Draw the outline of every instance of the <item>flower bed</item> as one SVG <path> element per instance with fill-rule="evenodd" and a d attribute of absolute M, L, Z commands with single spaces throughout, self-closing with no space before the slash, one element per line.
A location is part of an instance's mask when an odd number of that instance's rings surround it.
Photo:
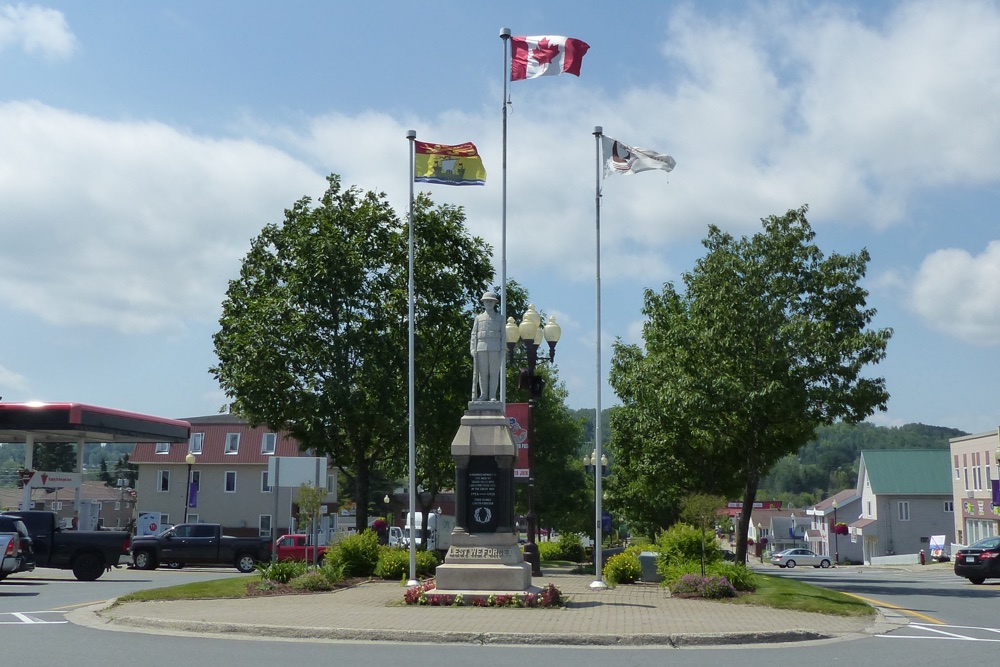
<path fill-rule="evenodd" d="M 435 593 L 435 580 L 428 580 L 422 584 L 409 588 L 404 595 L 404 602 L 409 605 L 440 606 L 465 606 L 506 608 L 550 608 L 563 606 L 565 600 L 560 591 L 551 583 L 539 593 L 509 594 L 467 595 L 457 594 L 453 595 Z"/>

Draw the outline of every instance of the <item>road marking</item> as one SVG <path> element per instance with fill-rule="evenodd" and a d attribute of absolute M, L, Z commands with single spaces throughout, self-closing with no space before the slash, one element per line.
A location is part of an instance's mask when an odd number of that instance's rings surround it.
<path fill-rule="evenodd" d="M 78 607 L 93 606 L 91 605 L 104 604 L 110 601 L 108 600 L 98 600 L 94 601 L 56 607 L 53 609 L 57 611 L 73 609 Z"/>
<path fill-rule="evenodd" d="M 850 596 L 880 607 L 884 607 L 902 612 L 938 625 L 946 625 L 945 622 L 926 615 L 900 606 L 851 593 L 844 593 Z"/>
<path fill-rule="evenodd" d="M 993 628 L 970 626 L 931 626 L 915 623 L 905 627 L 909 630 L 923 631 L 931 634 L 914 636 L 903 634 L 896 634 L 878 635 L 879 638 L 908 639 L 948 639 L 960 641 L 987 642 L 1000 643 L 1000 638 L 969 636 L 976 632 L 980 633 L 999 634 L 1000 630 Z M 966 631 L 966 633 L 948 632 L 944 631 L 941 627 Z"/>
<path fill-rule="evenodd" d="M 19 612 L 0 612 L 0 619 L 8 615 L 18 619 L 12 621 L 0 620 L 0 625 L 15 625 L 38 624 L 65 624 L 69 622 L 65 619 L 56 621 L 48 621 L 35 618 L 38 615 L 43 614 L 64 613 L 56 611 L 47 610 L 45 611 Z"/>

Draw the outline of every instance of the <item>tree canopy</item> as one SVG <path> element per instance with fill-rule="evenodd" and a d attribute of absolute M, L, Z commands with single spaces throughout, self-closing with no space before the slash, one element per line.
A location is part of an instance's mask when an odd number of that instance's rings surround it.
<path fill-rule="evenodd" d="M 818 426 L 839 421 L 858 423 L 888 401 L 884 379 L 864 376 L 867 367 L 882 361 L 892 330 L 868 328 L 876 312 L 866 305 L 867 291 L 860 286 L 869 260 L 868 252 L 825 257 L 817 246 L 803 208 L 763 219 L 763 230 L 751 237 L 736 238 L 712 225 L 703 243 L 707 252 L 683 278 L 685 291 L 679 292 L 668 282 L 659 295 L 647 289 L 644 301 L 644 347 L 615 342 L 610 380 L 623 405 L 612 410 L 612 440 L 617 457 L 616 476 L 610 492 L 648 525 L 677 517 L 681 496 L 695 492 L 731 497 L 739 493 L 746 507 L 753 504 L 761 478 L 778 459 L 810 442 Z M 737 559 L 745 557 L 747 525 L 738 529 Z"/>
<path fill-rule="evenodd" d="M 367 525 L 372 480 L 403 473 L 407 459 L 408 425 L 408 236 L 405 223 L 392 210 L 383 194 L 342 187 L 339 177 L 332 174 L 327 190 L 315 206 L 307 196 L 286 210 L 283 223 L 267 225 L 252 242 L 238 277 L 230 282 L 214 342 L 219 364 L 210 369 L 234 404 L 234 411 L 253 422 L 288 431 L 306 448 L 329 456 L 353 488 L 359 529 Z M 417 424 L 421 442 L 430 448 L 432 438 L 451 438 L 462 411 L 452 412 L 471 389 L 467 344 L 472 312 L 493 273 L 489 246 L 481 239 L 466 234 L 463 209 L 446 205 L 435 206 L 424 194 L 414 204 Z M 447 472 L 428 469 L 418 475 L 428 484 Z M 435 430 L 445 416 L 451 417 L 450 434 Z M 434 456 L 420 456 L 417 463 L 435 467 L 440 462 Z"/>

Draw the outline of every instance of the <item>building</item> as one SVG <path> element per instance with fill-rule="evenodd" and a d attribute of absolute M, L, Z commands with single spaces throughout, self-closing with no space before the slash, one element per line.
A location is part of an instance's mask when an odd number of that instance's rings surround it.
<path fill-rule="evenodd" d="M 79 528 L 86 529 L 130 530 L 133 524 L 135 497 L 131 489 L 107 487 L 102 481 L 84 480 L 81 485 L 80 500 L 82 507 L 81 516 L 90 518 Z M 55 488 L 47 489 L 43 487 L 35 490 L 32 496 L 30 509 L 51 511 L 55 512 L 61 525 L 72 527 L 77 514 L 75 488 Z M 13 487 L 0 489 L 0 510 L 17 510 L 23 502 L 23 491 Z"/>
<path fill-rule="evenodd" d="M 950 451 L 945 449 L 897 450 L 862 451 L 856 492 L 860 495 L 860 517 L 849 524 L 849 537 L 852 542 L 861 541 L 863 562 L 870 563 L 872 558 L 900 554 L 917 554 L 922 550 L 928 553 L 930 536 L 944 535 L 947 543 L 954 540 L 954 510 L 953 489 L 950 477 Z"/>
<path fill-rule="evenodd" d="M 136 487 L 138 513 L 159 512 L 159 525 L 202 522 L 222 524 L 225 534 L 275 537 L 294 529 L 297 512 L 298 485 L 273 487 L 268 477 L 269 462 L 277 456 L 283 461 L 288 457 L 302 458 L 310 455 L 300 451 L 299 443 L 287 433 L 274 431 L 264 426 L 252 426 L 232 413 L 186 419 L 191 426 L 190 440 L 186 443 L 149 442 L 137 443 L 131 460 L 139 469 Z M 332 474 L 320 484 L 325 484 L 328 492 L 323 504 L 320 531 L 327 540 L 336 528 L 336 475 Z M 190 467 L 186 461 L 188 453 L 194 457 Z M 279 484 L 283 478 L 279 471 Z"/>
<path fill-rule="evenodd" d="M 958 437 L 950 439 L 952 493 L 954 507 L 958 510 L 954 514 L 954 528 L 955 541 L 960 544 L 969 545 L 984 538 L 1000 534 L 1000 499 L 995 489 L 1000 483 L 1000 470 L 994 471 L 992 464 L 1000 462 L 1000 436 L 996 430 L 988 433 Z"/>
<path fill-rule="evenodd" d="M 863 563 L 862 543 L 848 535 L 838 535 L 834 533 L 834 526 L 839 523 L 846 525 L 860 517 L 861 496 L 854 487 L 840 492 L 807 509 L 805 514 L 811 518 L 811 523 L 806 533 L 806 538 L 810 549 L 819 554 L 831 557 L 831 561 L 837 563 Z"/>

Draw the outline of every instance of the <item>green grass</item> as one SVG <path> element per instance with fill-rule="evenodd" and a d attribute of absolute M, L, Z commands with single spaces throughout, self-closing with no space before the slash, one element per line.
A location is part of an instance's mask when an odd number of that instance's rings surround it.
<path fill-rule="evenodd" d="M 235 577 L 201 582 L 197 582 L 169 587 L 139 591 L 119 597 L 117 603 L 142 601 L 192 599 L 223 598 L 243 598 L 247 592 L 247 584 L 260 580 L 260 575 L 249 575 L 244 577 Z"/>
<path fill-rule="evenodd" d="M 778 577 L 756 573 L 757 589 L 754 593 L 736 598 L 735 603 L 745 604 L 842 616 L 874 616 L 875 609 L 862 600 L 846 594 L 782 577 Z"/>

